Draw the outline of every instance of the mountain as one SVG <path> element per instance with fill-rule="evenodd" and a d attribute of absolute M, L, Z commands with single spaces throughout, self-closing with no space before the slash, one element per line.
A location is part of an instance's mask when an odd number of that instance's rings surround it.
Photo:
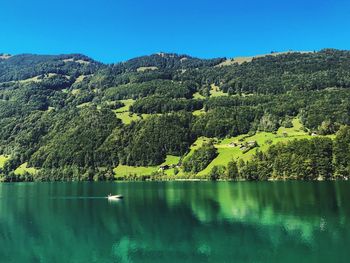
<path fill-rule="evenodd" d="M 159 53 L 148 56 L 145 56 L 132 59 L 121 64 L 129 70 L 133 71 L 137 70 L 142 67 L 152 67 L 155 69 L 185 69 L 194 68 L 207 67 L 214 66 L 222 62 L 225 58 L 208 59 L 204 59 L 194 58 L 190 56 L 186 55 L 182 55 L 166 53 Z"/>
<path fill-rule="evenodd" d="M 62 55 L 43 55 L 23 54 L 21 55 L 6 55 L 0 56 L 0 82 L 24 80 L 30 78 L 40 75 L 52 73 L 73 76 L 78 76 L 82 74 L 93 74 L 102 65 L 86 56 L 78 54 Z"/>
<path fill-rule="evenodd" d="M 321 179 L 346 178 L 350 173 L 350 88 L 350 51 L 325 49 L 318 52 L 288 52 L 271 54 L 244 59 L 228 59 L 224 58 L 200 59 L 185 55 L 162 53 L 139 57 L 123 62 L 107 65 L 80 54 L 56 55 L 40 55 L 26 54 L 18 55 L 0 54 L 0 179 L 5 181 L 145 179 L 204 178 L 266 179 L 273 178 Z"/>

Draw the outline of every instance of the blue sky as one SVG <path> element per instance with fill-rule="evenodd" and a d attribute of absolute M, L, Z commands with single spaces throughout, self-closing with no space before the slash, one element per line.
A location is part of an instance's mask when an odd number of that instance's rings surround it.
<path fill-rule="evenodd" d="M 173 52 L 200 57 L 226 57 L 243 56 L 267 53 L 271 51 L 300 50 L 317 50 L 327 47 L 350 49 L 350 1 L 344 0 L 240 0 L 131 0 L 0 0 L 0 52 L 15 54 L 24 53 L 54 54 L 69 53 L 83 53 L 99 61 L 108 62 L 122 61 L 134 57 L 159 52 Z"/>

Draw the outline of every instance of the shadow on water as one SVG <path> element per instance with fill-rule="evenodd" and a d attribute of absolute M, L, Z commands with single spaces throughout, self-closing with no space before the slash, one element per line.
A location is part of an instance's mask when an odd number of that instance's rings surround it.
<path fill-rule="evenodd" d="M 245 182 L 234 183 L 226 182 L 170 182 L 166 183 L 150 182 L 144 183 L 68 183 L 0 184 L 0 258 L 5 262 L 63 262 L 90 262 L 259 262 L 335 262 L 347 262 L 350 239 L 350 194 L 348 182 Z M 122 194 L 126 198 L 115 202 L 109 202 L 106 197 L 108 193 Z"/>

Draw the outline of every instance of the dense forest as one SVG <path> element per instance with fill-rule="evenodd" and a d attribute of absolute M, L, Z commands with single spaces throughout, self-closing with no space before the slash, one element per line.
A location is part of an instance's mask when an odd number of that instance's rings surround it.
<path fill-rule="evenodd" d="M 10 55 L 0 54 L 0 181 L 36 181 L 140 179 L 161 179 L 194 178 L 246 180 L 288 179 L 323 180 L 339 178 L 346 179 L 350 174 L 350 51 L 326 49 L 318 52 L 292 52 L 262 56 L 244 62 L 223 58 L 201 59 L 183 55 L 161 53 L 132 59 L 125 62 L 107 65 L 80 54 L 58 55 Z M 246 137 L 244 142 L 232 143 L 232 157 L 222 162 L 218 161 L 221 141 L 228 140 L 235 141 Z M 301 126 L 298 131 L 306 136 L 292 138 L 286 134 L 278 135 L 281 128 L 292 129 L 296 119 Z M 267 148 L 248 140 L 260 134 L 276 135 L 277 140 L 266 140 Z M 134 171 L 154 167 L 151 172 L 139 174 L 135 172 L 122 173 L 117 167 Z M 242 158 L 235 158 L 233 153 L 240 148 Z M 201 137 L 210 140 L 202 145 L 197 145 Z M 174 162 L 167 162 L 171 156 L 178 159 Z M 203 172 L 213 162 L 209 172 Z"/>

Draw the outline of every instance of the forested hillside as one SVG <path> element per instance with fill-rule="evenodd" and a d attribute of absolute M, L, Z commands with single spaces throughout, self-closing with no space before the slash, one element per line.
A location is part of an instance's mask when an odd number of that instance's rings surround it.
<path fill-rule="evenodd" d="M 350 174 L 350 77 L 350 51 L 327 49 L 318 52 L 293 52 L 261 56 L 240 64 L 226 58 L 200 59 L 184 55 L 162 53 L 137 58 L 121 63 L 106 65 L 80 54 L 60 55 L 16 55 L 0 54 L 0 181 L 64 180 L 162 179 L 193 178 L 264 180 L 273 178 L 294 179 L 322 179 L 347 178 Z"/>

